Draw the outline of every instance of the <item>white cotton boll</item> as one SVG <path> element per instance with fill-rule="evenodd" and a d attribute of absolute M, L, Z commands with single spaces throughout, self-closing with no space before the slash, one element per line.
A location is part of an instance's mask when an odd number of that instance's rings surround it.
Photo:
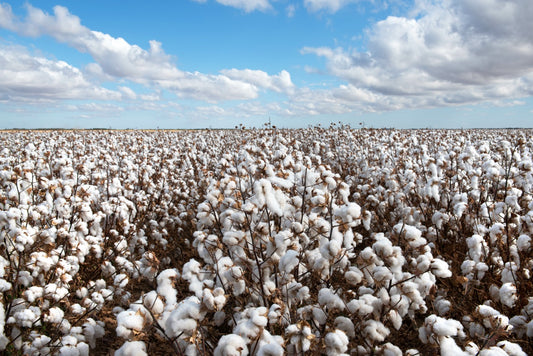
<path fill-rule="evenodd" d="M 447 300 L 440 296 L 438 297 L 437 297 L 434 304 L 436 310 L 440 316 L 442 316 L 446 314 L 450 311 L 451 307 L 451 302 Z"/>
<path fill-rule="evenodd" d="M 219 341 L 217 346 L 214 351 L 214 356 L 246 356 L 249 352 L 247 347 L 246 342 L 241 336 L 234 334 L 228 334 L 222 336 Z"/>
<path fill-rule="evenodd" d="M 402 317 L 397 310 L 393 309 L 391 309 L 387 314 L 388 319 L 392 324 L 395 329 L 398 330 L 400 329 L 403 322 L 403 318 Z"/>
<path fill-rule="evenodd" d="M 274 324 L 278 323 L 280 318 L 282 314 L 282 309 L 280 305 L 278 304 L 272 304 L 270 308 L 269 307 L 268 318 L 269 324 Z"/>
<path fill-rule="evenodd" d="M 117 274 L 114 278 L 114 283 L 112 284 L 118 288 L 125 288 L 127 285 L 129 281 L 128 277 L 126 274 L 120 273 L 122 274 Z"/>
<path fill-rule="evenodd" d="M 257 351 L 256 356 L 283 356 L 284 354 L 284 350 L 283 348 L 280 344 L 273 342 L 269 343 L 266 343 L 261 345 Z"/>
<path fill-rule="evenodd" d="M 372 246 L 372 248 L 378 256 L 382 257 L 383 258 L 387 257 L 393 254 L 393 247 L 392 243 L 389 239 L 385 237 L 383 233 L 377 233 L 374 238 L 376 241 Z"/>
<path fill-rule="evenodd" d="M 499 290 L 499 297 L 501 303 L 510 308 L 512 308 L 518 299 L 516 286 L 512 283 L 504 283 Z"/>
<path fill-rule="evenodd" d="M 479 356 L 508 356 L 508 353 L 506 352 L 502 349 L 498 347 L 494 346 L 490 347 L 489 347 L 482 350 L 476 355 Z"/>
<path fill-rule="evenodd" d="M 400 348 L 388 342 L 381 347 L 381 351 L 383 356 L 402 356 L 403 354 Z"/>
<path fill-rule="evenodd" d="M 390 329 L 387 328 L 384 324 L 379 321 L 373 320 L 366 320 L 363 324 L 363 328 L 362 332 L 364 336 L 376 342 L 383 342 L 390 333 Z"/>
<path fill-rule="evenodd" d="M 23 293 L 25 297 L 28 302 L 32 303 L 37 299 L 42 297 L 44 292 L 44 288 L 37 286 L 33 286 L 29 288 Z"/>
<path fill-rule="evenodd" d="M 475 261 L 469 260 L 467 259 L 466 261 L 465 259 L 461 265 L 461 271 L 463 275 L 468 276 L 474 269 L 476 265 L 476 263 Z"/>
<path fill-rule="evenodd" d="M 343 221 L 349 223 L 361 217 L 361 207 L 357 204 L 352 202 L 335 209 L 334 210 L 333 214 L 336 216 L 340 217 Z"/>
<path fill-rule="evenodd" d="M 207 288 L 203 290 L 202 302 L 208 309 L 216 311 L 221 310 L 224 306 L 227 300 L 223 288 L 217 287 L 212 291 Z"/>
<path fill-rule="evenodd" d="M 201 304 L 199 299 L 195 296 L 191 296 L 180 302 L 172 313 L 167 317 L 165 324 L 165 331 L 168 336 L 173 338 L 182 335 L 184 338 L 193 334 L 197 327 L 199 321 L 203 318 L 204 314 L 201 310 Z"/>
<path fill-rule="evenodd" d="M 501 273 L 501 282 L 504 283 L 513 283 L 516 279 L 516 274 L 518 270 L 518 266 L 513 262 L 506 262 L 504 266 L 504 268 Z"/>
<path fill-rule="evenodd" d="M 462 216 L 467 207 L 467 204 L 464 202 L 458 202 L 460 203 L 456 203 L 453 208 L 454 214 L 457 218 L 458 219 L 460 219 Z"/>
<path fill-rule="evenodd" d="M 286 252 L 281 258 L 279 262 L 279 268 L 280 272 L 286 273 L 288 274 L 292 272 L 296 267 L 299 263 L 299 258 L 298 260 L 299 253 L 298 251 L 292 250 L 287 250 Z"/>
<path fill-rule="evenodd" d="M 142 330 L 144 326 L 144 318 L 141 313 L 131 310 L 127 310 L 122 312 L 117 315 L 117 325 L 116 330 L 117 336 L 128 339 L 133 335 L 133 330 L 138 332 Z"/>
<path fill-rule="evenodd" d="M 525 316 L 521 315 L 517 315 L 513 317 L 512 317 L 509 322 L 511 326 L 512 325 L 513 329 L 513 333 L 517 334 L 519 336 L 517 337 L 522 337 L 526 334 L 527 326 L 527 320 Z"/>
<path fill-rule="evenodd" d="M 354 266 L 353 266 L 349 268 L 349 270 L 345 272 L 344 276 L 346 280 L 350 285 L 354 286 L 359 284 L 363 280 L 364 276 L 363 272 L 356 267 Z"/>
<path fill-rule="evenodd" d="M 452 276 L 452 272 L 450 271 L 448 263 L 440 259 L 436 258 L 431 262 L 431 271 L 436 277 L 443 278 L 448 278 Z"/>
<path fill-rule="evenodd" d="M 64 317 L 64 311 L 57 307 L 53 307 L 48 310 L 48 314 L 44 314 L 44 321 L 50 323 L 61 323 Z"/>
<path fill-rule="evenodd" d="M 147 356 L 146 347 L 145 343 L 142 341 L 126 341 L 119 349 L 115 351 L 114 355 L 117 356 Z"/>
<path fill-rule="evenodd" d="M 346 334 L 341 330 L 336 329 L 336 330 L 327 334 L 325 338 L 326 350 L 329 355 L 337 355 L 346 352 L 348 348 L 349 340 Z"/>
<path fill-rule="evenodd" d="M 373 279 L 377 282 L 384 283 L 386 283 L 394 278 L 393 277 L 392 273 L 389 268 L 388 268 L 384 266 L 377 266 L 372 269 L 372 275 Z"/>
<path fill-rule="evenodd" d="M 32 328 L 35 322 L 38 326 L 38 321 L 40 317 L 41 312 L 39 308 L 35 307 L 28 307 L 30 308 L 20 310 L 14 313 L 14 317 L 18 325 L 22 325 L 20 326 L 25 327 Z"/>
<path fill-rule="evenodd" d="M 81 315 L 86 312 L 86 308 L 82 307 L 80 304 L 76 303 L 70 306 L 71 312 L 75 315 Z"/>
<path fill-rule="evenodd" d="M 499 312 L 493 308 L 487 305 L 480 305 L 476 308 L 476 312 L 483 318 L 483 324 L 486 328 L 490 328 L 497 327 L 506 328 L 509 324 L 509 320 L 507 316 L 503 315 Z"/>
<path fill-rule="evenodd" d="M 469 255 L 474 261 L 478 262 L 487 255 L 488 252 L 486 244 L 482 236 L 476 234 L 471 237 L 466 239 L 467 245 L 469 249 Z"/>
<path fill-rule="evenodd" d="M 178 273 L 175 269 L 166 269 L 159 274 L 157 278 L 157 293 L 163 297 L 167 305 L 172 305 L 176 304 L 177 300 L 176 296 L 177 292 L 173 285 L 175 280 L 180 277 Z"/>
<path fill-rule="evenodd" d="M 472 356 L 472 355 L 464 351 L 456 344 L 455 340 L 449 337 L 443 337 L 439 339 L 440 347 L 440 352 L 441 356 Z"/>
<path fill-rule="evenodd" d="M 520 235 L 517 239 L 516 244 L 519 251 L 523 252 L 527 252 L 531 247 L 531 239 L 529 236 L 525 235 Z"/>
<path fill-rule="evenodd" d="M 323 325 L 326 323 L 327 319 L 327 314 L 321 309 L 316 307 L 312 309 L 312 313 L 313 317 L 319 325 Z"/>
<path fill-rule="evenodd" d="M 527 355 L 518 344 L 507 341 L 500 341 L 502 342 L 498 342 L 497 346 L 504 350 L 507 354 L 507 355 L 514 356 L 527 356 Z"/>
<path fill-rule="evenodd" d="M 424 343 L 434 343 L 438 340 L 442 340 L 445 338 L 457 336 L 464 337 L 465 335 L 462 324 L 458 321 L 453 319 L 447 319 L 439 317 L 433 314 L 425 318 L 423 326 L 419 328 L 419 339 Z"/>
<path fill-rule="evenodd" d="M 309 287 L 305 286 L 302 286 L 298 291 L 296 295 L 296 299 L 301 302 L 309 299 L 310 297 L 310 291 Z"/>
<path fill-rule="evenodd" d="M 252 311 L 250 316 L 251 316 L 250 320 L 254 323 L 253 324 L 259 327 L 266 327 L 268 323 L 268 317 L 267 319 L 268 311 L 265 307 L 260 307 L 253 310 Z"/>
<path fill-rule="evenodd" d="M 355 327 L 351 319 L 341 316 L 339 316 L 335 319 L 334 324 L 335 328 L 341 330 L 349 337 L 355 337 Z"/>
<path fill-rule="evenodd" d="M 59 348 L 58 356 L 80 356 L 79 352 L 75 346 L 63 346 Z"/>
<path fill-rule="evenodd" d="M 92 349 L 96 346 L 96 339 L 104 336 L 105 332 L 104 328 L 105 324 L 101 321 L 96 321 L 92 318 L 88 318 L 86 322 L 83 325 L 83 334 L 86 340 L 89 344 Z"/>
<path fill-rule="evenodd" d="M 527 337 L 533 337 L 533 320 L 532 320 L 528 323 L 527 324 L 526 329 L 526 333 Z"/>
<path fill-rule="evenodd" d="M 420 230 L 413 226 L 405 224 L 400 223 L 395 225 L 393 229 L 398 235 L 401 231 L 405 239 L 412 248 L 417 248 L 426 244 L 427 244 L 427 240 L 425 238 L 421 237 L 422 233 Z"/>
<path fill-rule="evenodd" d="M 346 307 L 343 301 L 332 289 L 324 288 L 319 291 L 318 296 L 318 300 L 319 304 L 328 308 L 328 310 L 337 310 L 342 311 Z"/>
<path fill-rule="evenodd" d="M 143 305 L 155 315 L 160 314 L 164 311 L 164 304 L 160 297 L 157 293 L 156 291 L 151 291 L 143 296 Z"/>

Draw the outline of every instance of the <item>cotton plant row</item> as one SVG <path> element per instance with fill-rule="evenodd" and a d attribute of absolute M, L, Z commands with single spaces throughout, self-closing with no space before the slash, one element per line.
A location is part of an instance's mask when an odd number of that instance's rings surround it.
<path fill-rule="evenodd" d="M 102 351 L 102 338 L 117 340 L 112 345 L 118 355 L 138 355 L 155 353 L 236 355 L 321 353 L 326 354 L 423 354 L 520 355 L 530 353 L 533 334 L 532 255 L 533 206 L 531 197 L 533 140 L 530 131 L 435 131 L 353 130 L 346 127 L 314 128 L 303 130 L 252 130 L 124 132 L 32 132 L 4 133 L 1 157 L 1 233 L 0 288 L 3 292 L 0 311 L 0 348 L 15 353 L 80 355 Z"/>

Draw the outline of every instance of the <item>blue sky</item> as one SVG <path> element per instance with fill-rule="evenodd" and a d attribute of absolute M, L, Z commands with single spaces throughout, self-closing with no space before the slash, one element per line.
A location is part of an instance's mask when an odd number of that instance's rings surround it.
<path fill-rule="evenodd" d="M 513 127 L 533 127 L 533 5 L 530 0 L 263 0 L 99 1 L 0 1 L 0 128 L 35 128 L 39 127 L 182 128 L 233 127 L 239 124 L 258 127 L 269 120 L 280 127 L 303 127 L 340 121 L 356 127 L 362 122 L 368 127 L 426 128 Z"/>

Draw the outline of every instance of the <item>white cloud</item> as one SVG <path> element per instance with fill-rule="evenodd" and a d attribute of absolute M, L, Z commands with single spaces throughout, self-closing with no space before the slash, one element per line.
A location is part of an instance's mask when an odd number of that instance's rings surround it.
<path fill-rule="evenodd" d="M 241 100 L 257 98 L 259 87 L 279 91 L 290 85 L 290 75 L 284 71 L 277 76 L 261 78 L 270 82 L 270 86 L 261 86 L 254 76 L 249 77 L 234 75 L 235 79 L 223 74 L 213 75 L 179 70 L 173 62 L 172 57 L 165 53 L 160 42 L 150 40 L 148 51 L 121 38 L 116 38 L 104 33 L 92 30 L 82 25 L 80 19 L 61 6 L 54 6 L 54 14 L 49 14 L 37 8 L 27 5 L 27 16 L 23 21 L 14 17 L 8 5 L 2 5 L 0 15 L 0 26 L 26 36 L 40 36 L 47 35 L 80 51 L 91 55 L 95 62 L 86 66 L 85 70 L 88 75 L 101 80 L 111 81 L 117 79 L 124 79 L 173 91 L 177 96 L 212 102 L 222 100 Z M 226 5 L 240 7 L 247 11 L 266 8 L 271 5 L 265 0 L 242 1 L 230 0 L 219 1 Z M 125 93 L 126 97 L 131 97 L 131 93 Z"/>
<path fill-rule="evenodd" d="M 261 11 L 265 11 L 271 9 L 271 5 L 268 0 L 215 0 L 220 4 L 233 7 L 244 10 L 246 12 L 251 12 L 257 10 Z"/>
<path fill-rule="evenodd" d="M 121 93 L 122 93 L 123 97 L 123 98 L 133 100 L 137 98 L 137 96 L 135 92 L 130 88 L 125 86 L 121 86 L 118 88 Z"/>
<path fill-rule="evenodd" d="M 365 90 L 386 100 L 390 108 L 444 106 L 527 96 L 531 94 L 531 86 L 533 75 L 533 22 L 533 8 L 528 0 L 450 0 L 441 2 L 420 1 L 412 18 L 392 16 L 378 22 L 368 30 L 367 52 L 350 51 L 340 48 L 303 48 L 302 53 L 310 53 L 326 58 L 329 73 L 348 82 L 348 86 L 337 88 L 334 95 L 351 96 L 355 90 Z M 495 9 L 501 9 L 502 13 L 499 18 Z M 356 96 L 354 100 L 367 101 Z"/>
<path fill-rule="evenodd" d="M 216 2 L 223 5 L 232 7 L 243 10 L 248 13 L 255 11 L 266 11 L 271 9 L 272 7 L 269 0 L 216 0 Z M 199 3 L 206 3 L 207 0 L 192 0 Z"/>
<path fill-rule="evenodd" d="M 88 81 L 80 70 L 64 62 L 31 55 L 25 48 L 18 46 L 0 46 L 0 96 L 9 97 L 13 101 L 28 100 L 36 102 L 43 100 L 82 99 L 109 100 L 119 100 L 121 96 L 120 92 L 113 91 L 94 85 Z"/>
<path fill-rule="evenodd" d="M 247 69 L 243 70 L 233 69 L 228 70 L 222 70 L 221 73 L 232 80 L 242 81 L 248 83 L 260 88 L 272 90 L 276 92 L 290 93 L 293 92 L 295 87 L 291 80 L 290 74 L 284 70 L 277 75 L 269 75 L 265 72 L 260 70 L 253 70 Z"/>
<path fill-rule="evenodd" d="M 314 12 L 323 11 L 327 11 L 331 13 L 335 13 L 341 8 L 351 3 L 357 2 L 359 0 L 304 0 L 304 4 L 306 8 L 310 11 Z"/>
<path fill-rule="evenodd" d="M 296 6 L 293 4 L 291 4 L 286 7 L 286 13 L 287 17 L 291 18 L 294 17 L 296 10 Z"/>

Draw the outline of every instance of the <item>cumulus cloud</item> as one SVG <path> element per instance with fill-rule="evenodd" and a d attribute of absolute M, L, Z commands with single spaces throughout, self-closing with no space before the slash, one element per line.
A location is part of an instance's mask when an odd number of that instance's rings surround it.
<path fill-rule="evenodd" d="M 425 1 L 420 1 L 411 18 L 391 16 L 377 23 L 368 30 L 367 52 L 350 51 L 340 48 L 303 48 L 302 53 L 310 53 L 326 58 L 329 73 L 350 83 L 339 88 L 332 94 L 349 97 L 361 90 L 365 90 L 388 100 L 391 107 L 428 107 L 470 103 L 531 95 L 531 84 L 533 77 L 533 34 L 533 8 L 528 0 L 451 0 L 436 3 Z"/>
<path fill-rule="evenodd" d="M 31 99 L 32 101 L 49 100 L 74 99 L 117 100 L 121 99 L 121 94 L 90 83 L 80 70 L 63 61 L 52 60 L 42 57 L 31 55 L 25 48 L 18 46 L 0 46 L 0 96 L 7 97 L 14 101 Z"/>
<path fill-rule="evenodd" d="M 231 79 L 248 83 L 260 88 L 272 90 L 276 92 L 280 92 L 289 93 L 293 92 L 295 87 L 291 80 L 290 74 L 284 70 L 277 75 L 270 75 L 264 71 L 247 69 L 243 70 L 233 69 L 228 70 L 222 70 L 221 73 Z"/>
<path fill-rule="evenodd" d="M 72 14 L 63 6 L 54 6 L 53 15 L 27 4 L 27 17 L 23 20 L 16 18 L 8 5 L 1 5 L 0 26 L 26 36 L 34 37 L 47 35 L 84 53 L 88 53 L 96 62 L 86 66 L 86 72 L 95 78 L 103 80 L 124 79 L 147 85 L 152 85 L 174 92 L 177 96 L 213 102 L 221 100 L 241 100 L 257 98 L 259 89 L 268 87 L 259 85 L 256 76 L 250 76 L 251 83 L 245 76 L 233 75 L 234 79 L 223 74 L 213 75 L 179 70 L 173 62 L 173 58 L 164 51 L 160 42 L 154 40 L 149 42 L 149 49 L 144 49 L 137 45 L 128 43 L 125 39 L 89 29 L 81 24 L 80 18 Z M 284 85 L 290 85 L 290 75 L 285 71 L 271 78 L 265 72 L 266 78 L 260 79 L 272 82 L 268 89 L 278 90 Z M 266 0 L 248 1 L 237 1 L 223 0 L 224 5 L 241 6 L 245 9 L 259 9 L 269 4 Z M 125 96 L 131 98 L 131 93 L 122 92 Z"/>
<path fill-rule="evenodd" d="M 216 0 L 216 2 L 226 6 L 228 6 L 243 10 L 248 13 L 255 11 L 265 11 L 273 8 L 268 0 Z M 204 3 L 208 0 L 192 0 L 199 3 Z"/>
<path fill-rule="evenodd" d="M 314 12 L 321 11 L 327 11 L 331 13 L 335 13 L 341 8 L 351 3 L 357 2 L 357 0 L 304 0 L 304 4 L 306 8 L 310 11 Z"/>

